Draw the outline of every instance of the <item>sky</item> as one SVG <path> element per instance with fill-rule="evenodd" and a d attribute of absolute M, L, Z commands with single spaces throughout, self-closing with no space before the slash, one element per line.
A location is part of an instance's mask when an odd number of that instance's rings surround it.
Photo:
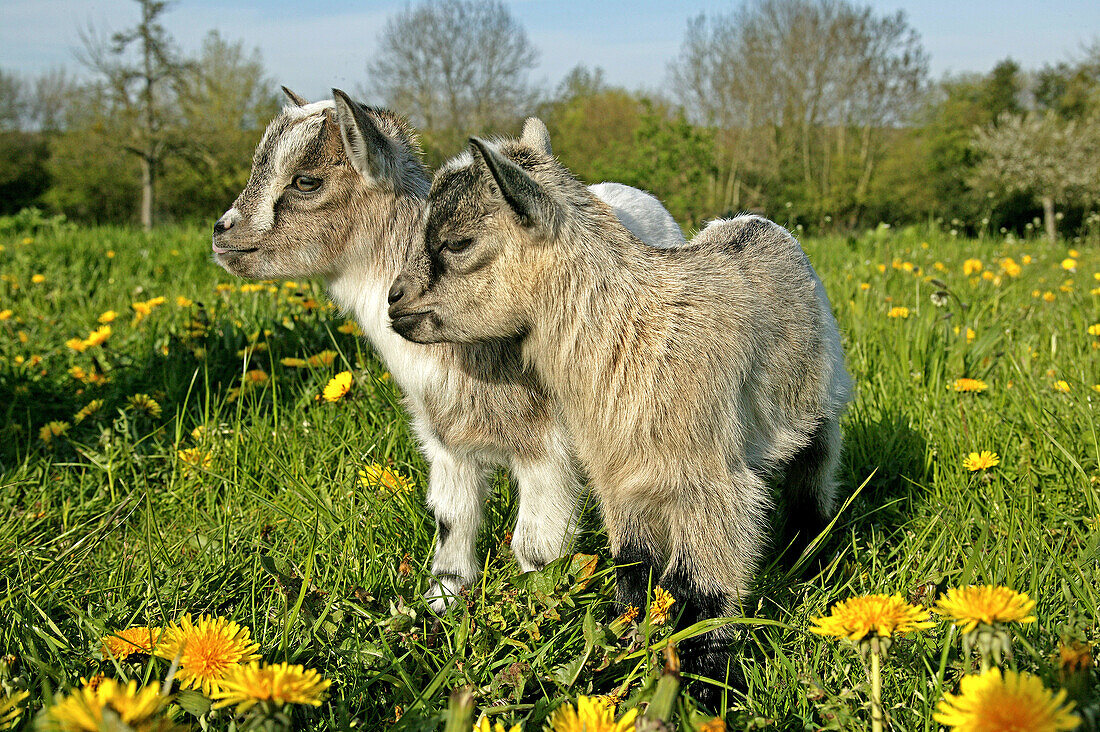
<path fill-rule="evenodd" d="M 263 3 L 234 0 L 177 0 L 163 17 L 165 26 L 185 51 L 195 51 L 208 31 L 216 28 L 226 39 L 244 41 L 246 48 L 259 48 L 270 77 L 309 98 L 328 96 L 330 87 L 354 90 L 367 85 L 366 65 L 377 47 L 377 38 L 388 17 L 409 4 L 384 0 L 269 0 Z M 668 64 L 678 54 L 688 19 L 702 13 L 725 13 L 738 6 L 734 2 L 590 0 L 517 0 L 507 3 L 539 52 L 539 64 L 531 79 L 551 88 L 577 63 L 603 68 L 607 82 L 631 89 L 661 90 L 666 82 Z M 1010 56 L 1027 69 L 1076 58 L 1085 44 L 1100 40 L 1100 0 L 907 0 L 862 0 L 883 14 L 904 10 L 929 54 L 932 76 L 969 71 L 987 72 L 997 61 Z M 106 33 L 132 26 L 139 15 L 133 0 L 0 0 L 0 68 L 10 72 L 33 74 L 63 65 L 75 71 L 80 29 L 91 26 Z"/>

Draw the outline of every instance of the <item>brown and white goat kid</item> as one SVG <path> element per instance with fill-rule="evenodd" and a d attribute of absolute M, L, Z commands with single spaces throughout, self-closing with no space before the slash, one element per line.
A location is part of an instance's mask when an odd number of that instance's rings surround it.
<path fill-rule="evenodd" d="M 783 491 L 793 525 L 814 536 L 836 513 L 835 471 L 842 442 L 838 419 L 851 393 L 838 330 L 822 285 L 797 241 L 782 227 L 756 215 L 712 222 L 683 248 L 647 248 L 553 156 L 522 141 L 486 142 L 472 139 L 470 151 L 444 166 L 433 179 L 424 241 L 388 294 L 393 328 L 416 343 L 514 343 L 561 408 L 579 456 L 599 500 L 618 568 L 619 601 L 644 608 L 648 583 L 660 584 L 677 599 L 682 627 L 705 618 L 738 613 L 768 545 L 775 491 Z M 685 669 L 722 679 L 729 650 L 728 635 L 717 630 L 682 646 Z"/>
<path fill-rule="evenodd" d="M 334 100 L 311 104 L 284 89 L 293 103 L 272 120 L 256 150 L 249 182 L 234 204 L 215 224 L 212 246 L 216 262 L 234 274 L 252 278 L 324 277 L 333 300 L 354 316 L 405 395 L 405 402 L 431 468 L 427 500 L 435 515 L 438 530 L 432 570 L 437 582 L 426 593 L 437 611 L 475 578 L 480 568 L 474 545 L 487 494 L 489 472 L 498 466 L 508 466 L 519 490 L 519 508 L 512 546 L 523 571 L 541 567 L 567 550 L 575 527 L 578 484 L 573 454 L 558 417 L 545 395 L 519 361 L 518 350 L 503 343 L 464 346 L 411 344 L 388 328 L 386 293 L 411 247 L 422 240 L 423 213 L 430 180 L 414 133 L 403 119 L 386 110 L 361 105 L 334 89 Z M 657 245 L 676 246 L 684 240 L 668 212 L 650 195 L 619 184 L 604 184 L 598 190 L 615 200 L 640 237 Z M 525 140 L 545 149 L 549 142 L 543 125 L 535 121 L 525 127 Z"/>

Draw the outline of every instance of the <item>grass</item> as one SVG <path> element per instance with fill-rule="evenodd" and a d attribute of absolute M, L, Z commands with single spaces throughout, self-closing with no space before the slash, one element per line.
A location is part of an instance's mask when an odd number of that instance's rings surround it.
<path fill-rule="evenodd" d="M 164 624 L 185 612 L 223 614 L 250 628 L 265 660 L 306 664 L 334 682 L 327 703 L 294 711 L 297 729 L 440 729 L 450 690 L 470 685 L 479 711 L 536 731 L 558 704 L 582 694 L 619 692 L 626 707 L 649 694 L 662 661 L 646 647 L 669 632 L 643 623 L 612 634 L 613 567 L 594 511 L 578 551 L 599 557 L 567 559 L 536 575 L 520 575 L 506 544 L 516 505 L 507 477 L 499 475 L 478 546 L 487 572 L 445 617 L 434 617 L 418 595 L 426 587 L 434 525 L 422 507 L 426 471 L 383 365 L 332 310 L 317 283 L 273 283 L 247 289 L 208 261 L 206 234 L 194 228 L 165 228 L 149 236 L 126 229 L 46 227 L 0 239 L 0 687 L 31 691 L 24 727 L 52 696 L 95 674 L 158 681 L 168 663 L 139 656 L 116 663 L 99 653 L 101 636 L 137 624 Z M 1060 643 L 1097 643 L 1100 576 L 1100 451 L 1096 415 L 1100 339 L 1086 330 L 1100 319 L 1100 253 L 1084 245 L 1073 272 L 1062 267 L 1067 250 L 1036 241 L 964 240 L 918 230 L 880 230 L 858 238 L 811 239 L 804 245 L 827 287 L 842 329 L 858 396 L 844 419 L 843 486 L 855 496 L 825 539 L 821 572 L 794 578 L 775 567 L 762 577 L 760 598 L 742 629 L 727 719 L 732 729 L 848 729 L 868 726 L 867 675 L 851 646 L 807 633 L 810 620 L 851 595 L 895 592 L 929 606 L 946 587 L 975 583 L 1005 584 L 1036 599 L 1038 622 L 1018 629 L 1011 666 L 1038 674 L 1049 687 L 1068 686 L 1090 725 L 1100 710 L 1095 667 L 1069 683 L 1056 660 Z M 893 729 L 933 731 L 936 702 L 973 666 L 943 624 L 895 643 L 884 668 L 883 699 Z M 375 462 L 411 477 L 411 492 L 362 485 L 358 471 Z M 117 312 L 108 341 L 77 353 L 65 341 L 88 336 L 107 309 Z M 317 399 L 331 376 L 345 369 L 356 375 L 350 394 L 334 404 Z M 1001 464 L 973 474 L 962 467 L 968 452 L 997 451 Z M 279 361 L 333 351 L 331 365 L 287 367 Z M 956 393 L 950 386 L 963 375 L 988 382 L 983 393 Z M 152 396 L 161 412 L 152 415 L 128 401 L 135 393 Z M 103 399 L 102 409 L 77 424 L 73 416 L 92 399 Z M 232 716 L 223 710 L 203 718 L 214 729 L 227 729 Z M 39 431 L 52 420 L 71 425 L 46 443 Z M 131 305 L 164 296 L 139 323 Z M 1001 270 L 1006 255 L 1023 268 L 1016 278 Z M 967 258 L 982 260 L 979 274 L 963 275 Z M 943 288 L 949 293 L 941 308 L 930 297 Z M 894 306 L 908 308 L 908 317 L 886 317 Z M 109 381 L 85 383 L 93 369 Z"/>

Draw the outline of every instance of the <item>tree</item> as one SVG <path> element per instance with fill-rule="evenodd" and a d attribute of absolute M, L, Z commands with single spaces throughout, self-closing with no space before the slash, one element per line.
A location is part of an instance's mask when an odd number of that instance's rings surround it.
<path fill-rule="evenodd" d="M 681 53 L 670 69 L 675 94 L 693 120 L 718 128 L 725 179 L 716 188 L 720 208 L 743 208 L 742 190 L 756 188 L 758 192 L 747 201 L 761 205 L 780 196 L 815 215 L 846 214 L 853 225 L 866 204 L 877 162 L 883 151 L 884 131 L 907 122 L 927 82 L 927 58 L 916 32 L 910 28 L 903 13 L 882 16 L 843 0 L 752 0 L 730 15 L 696 18 L 689 23 Z"/>
<path fill-rule="evenodd" d="M 1100 194 L 1100 118 L 1065 121 L 1052 112 L 1015 116 L 1007 113 L 1001 116 L 997 124 L 978 128 L 973 145 L 984 155 L 976 168 L 973 184 L 977 187 L 992 190 L 1000 188 L 1030 193 L 1039 197 L 1043 206 L 1045 231 L 1052 244 L 1057 238 L 1055 203 L 1065 204 L 1081 197 Z"/>
<path fill-rule="evenodd" d="M 168 6 L 166 0 L 135 0 L 141 8 L 141 20 L 135 27 L 113 34 L 108 42 L 89 31 L 82 34 L 83 51 L 79 59 L 102 79 L 116 120 L 122 128 L 121 149 L 140 160 L 142 198 L 139 218 L 144 229 L 149 230 L 153 224 L 157 176 L 164 160 L 173 151 L 176 118 L 174 112 L 175 86 L 187 68 L 159 19 Z"/>
<path fill-rule="evenodd" d="M 524 30 L 500 0 L 431 0 L 401 11 L 389 19 L 381 35 L 379 52 L 367 67 L 373 91 L 389 105 L 409 115 L 412 122 L 426 134 L 426 142 L 438 145 L 459 142 L 469 135 L 513 124 L 524 109 L 531 108 L 536 96 L 526 77 L 536 64 L 537 54 Z"/>

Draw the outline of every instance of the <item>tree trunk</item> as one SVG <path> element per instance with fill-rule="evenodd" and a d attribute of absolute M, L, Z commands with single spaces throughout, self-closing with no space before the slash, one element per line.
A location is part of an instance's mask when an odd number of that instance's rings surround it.
<path fill-rule="evenodd" d="M 151 230 L 153 223 L 154 173 L 152 162 L 148 158 L 143 156 L 141 160 L 142 184 L 141 221 L 142 228 L 146 231 Z"/>
<path fill-rule="evenodd" d="M 1042 201 L 1044 216 L 1044 222 L 1046 234 L 1049 241 L 1052 245 L 1057 243 L 1057 230 L 1055 216 L 1054 199 L 1050 196 L 1043 196 Z"/>

